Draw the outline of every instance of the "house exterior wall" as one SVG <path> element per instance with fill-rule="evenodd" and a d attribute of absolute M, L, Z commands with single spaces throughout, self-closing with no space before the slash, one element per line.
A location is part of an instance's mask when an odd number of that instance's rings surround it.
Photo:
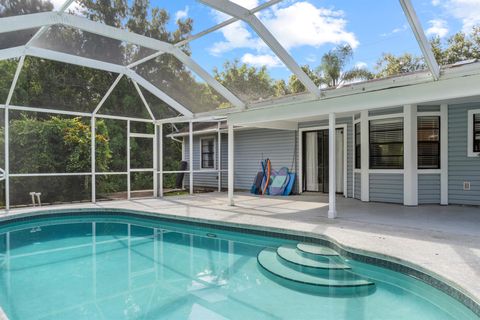
<path fill-rule="evenodd" d="M 418 204 L 439 204 L 441 199 L 441 178 L 440 174 L 419 174 L 418 179 Z"/>
<path fill-rule="evenodd" d="M 380 202 L 397 203 L 403 203 L 404 197 L 403 198 L 404 190 L 404 174 L 372 173 L 369 175 L 370 195 L 370 201 Z"/>
<path fill-rule="evenodd" d="M 354 198 L 360 200 L 361 198 L 361 173 L 355 172 L 355 180 L 354 187 L 355 192 L 354 194 Z"/>
<path fill-rule="evenodd" d="M 200 142 L 201 138 L 211 137 L 215 137 L 216 154 L 215 161 L 215 165 L 218 166 L 218 148 L 217 133 L 201 135 L 194 135 L 193 140 L 193 170 L 200 170 Z M 193 174 L 194 186 L 217 188 L 218 186 L 218 176 L 216 172 L 199 172 Z M 221 168 L 227 170 L 228 168 L 228 149 L 227 134 L 222 133 L 221 140 L 221 149 L 222 159 Z M 189 141 L 188 136 L 184 138 L 185 149 L 184 160 L 190 163 L 189 158 Z M 222 172 L 222 188 L 227 188 L 228 179 L 227 172 Z M 188 175 L 185 175 L 184 183 L 187 187 L 189 183 Z"/>
<path fill-rule="evenodd" d="M 448 175 L 449 180 L 448 187 L 449 204 L 480 205 L 480 157 L 467 157 L 467 132 L 468 110 L 480 109 L 480 103 L 467 103 L 469 104 L 449 105 L 449 143 L 448 154 L 449 158 Z M 471 190 L 467 191 L 462 190 L 464 181 L 469 181 L 471 184 Z"/>
<path fill-rule="evenodd" d="M 249 190 L 253 180 L 260 167 L 260 160 L 267 158 L 271 159 L 274 170 L 285 166 L 298 174 L 300 157 L 298 152 L 299 138 L 298 132 L 294 131 L 266 129 L 243 129 L 235 132 L 235 189 Z M 448 105 L 448 204 L 480 205 L 480 157 L 467 157 L 467 132 L 468 110 L 480 109 L 480 103 Z M 404 174 L 396 170 L 391 173 L 385 170 L 371 170 L 368 180 L 369 184 L 369 201 L 397 203 L 404 203 Z M 354 174 L 353 165 L 354 158 L 353 141 L 353 125 L 352 117 L 337 118 L 337 125 L 347 125 L 347 196 L 360 199 L 361 193 L 361 174 L 357 169 Z M 441 200 L 441 180 L 440 170 L 433 172 L 418 172 L 418 204 L 439 204 Z M 194 178 L 194 184 L 200 186 L 217 187 L 217 173 L 195 173 Z M 193 166 L 196 171 L 200 168 L 200 136 L 195 135 L 194 139 Z M 370 113 L 369 116 L 387 116 L 398 117 L 404 115 L 398 113 L 400 109 L 395 107 L 388 110 Z M 222 133 L 222 169 L 227 170 L 227 135 Z M 328 120 L 300 123 L 298 128 L 328 127 Z M 439 112 L 440 106 L 418 106 L 419 117 L 422 112 Z M 227 188 L 227 174 L 225 171 L 222 175 L 222 187 Z M 188 162 L 188 136 L 185 140 L 185 158 Z M 463 185 L 466 180 L 471 184 L 471 190 L 463 190 Z M 293 189 L 298 191 L 298 185 Z M 355 174 L 355 184 L 353 178 Z"/>
<path fill-rule="evenodd" d="M 260 168 L 260 160 L 268 158 L 271 160 L 273 169 L 277 170 L 282 167 L 286 167 L 293 172 L 297 171 L 297 161 L 296 157 L 297 151 L 296 131 L 264 129 L 247 129 L 235 131 L 235 188 L 239 190 L 249 190 L 253 183 L 255 177 Z M 217 173 L 194 173 L 194 186 L 211 187 L 218 187 Z M 194 136 L 193 155 L 193 170 L 200 170 L 200 137 L 216 136 L 216 134 Z M 228 169 L 228 142 L 226 134 L 222 134 L 222 169 Z M 189 141 L 188 143 L 188 137 L 184 139 L 185 147 L 185 158 L 188 162 Z M 227 188 L 227 172 L 222 173 L 222 188 Z M 188 179 L 184 179 L 187 186 L 188 184 Z"/>

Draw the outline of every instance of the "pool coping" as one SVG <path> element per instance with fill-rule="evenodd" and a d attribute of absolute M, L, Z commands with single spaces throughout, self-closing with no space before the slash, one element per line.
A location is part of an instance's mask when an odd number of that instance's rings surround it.
<path fill-rule="evenodd" d="M 381 267 L 410 276 L 427 284 L 441 291 L 464 305 L 480 318 L 480 300 L 456 283 L 428 269 L 403 259 L 371 251 L 348 246 L 329 236 L 309 231 L 302 231 L 283 228 L 244 223 L 231 222 L 202 218 L 137 210 L 117 208 L 93 208 L 52 209 L 41 209 L 30 212 L 17 213 L 0 217 L 0 226 L 17 221 L 24 221 L 34 217 L 54 216 L 77 215 L 83 212 L 107 214 L 122 214 L 123 216 L 146 217 L 161 221 L 172 221 L 183 224 L 203 227 L 226 231 L 232 231 L 302 242 L 311 242 L 329 247 L 337 251 L 342 256 L 347 258 Z"/>

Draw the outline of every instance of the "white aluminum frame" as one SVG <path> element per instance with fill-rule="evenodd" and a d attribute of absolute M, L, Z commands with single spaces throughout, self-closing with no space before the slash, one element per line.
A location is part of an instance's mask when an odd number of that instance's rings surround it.
<path fill-rule="evenodd" d="M 434 80 L 438 80 L 440 77 L 440 68 L 436 60 L 430 44 L 426 36 L 416 13 L 412 4 L 410 0 L 399 0 L 405 15 L 419 45 L 422 52 L 424 58 L 427 64 L 432 76 Z"/>
<path fill-rule="evenodd" d="M 249 24 L 258 35 L 277 56 L 293 74 L 295 74 L 300 81 L 307 89 L 307 90 L 318 98 L 320 98 L 321 94 L 320 90 L 296 62 L 288 52 L 278 41 L 253 12 L 231 1 L 217 0 L 198 0 L 201 2 L 219 11 L 232 16 Z"/>

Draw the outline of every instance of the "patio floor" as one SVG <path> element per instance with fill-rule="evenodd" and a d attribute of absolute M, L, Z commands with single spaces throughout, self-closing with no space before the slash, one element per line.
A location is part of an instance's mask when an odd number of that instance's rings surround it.
<path fill-rule="evenodd" d="M 264 229 L 275 228 L 297 234 L 313 235 L 325 235 L 337 241 L 347 248 L 376 252 L 380 256 L 388 256 L 395 260 L 400 259 L 408 265 L 421 270 L 426 269 L 439 275 L 447 281 L 456 283 L 460 289 L 477 301 L 480 301 L 480 207 L 424 205 L 417 207 L 405 207 L 400 205 L 377 203 L 363 203 L 357 200 L 344 198 L 339 196 L 337 201 L 338 219 L 332 220 L 327 218 L 328 196 L 319 194 L 309 194 L 279 198 L 254 196 L 244 193 L 235 193 L 235 207 L 229 207 L 226 193 L 209 193 L 190 196 L 167 197 L 163 199 L 146 199 L 127 201 L 117 201 L 42 207 L 43 210 L 67 208 L 119 208 L 144 211 L 166 215 L 172 215 L 195 220 L 210 220 L 237 225 L 238 224 Z M 34 208 L 14 209 L 10 215 L 32 212 Z"/>

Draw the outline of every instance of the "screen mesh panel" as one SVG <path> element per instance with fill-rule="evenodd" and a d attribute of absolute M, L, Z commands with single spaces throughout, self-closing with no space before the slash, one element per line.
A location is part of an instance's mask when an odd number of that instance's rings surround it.
<path fill-rule="evenodd" d="M 132 68 L 141 76 L 188 109 L 195 113 L 210 111 L 221 108 L 225 108 L 231 105 L 223 98 L 210 86 L 202 81 L 187 67 L 184 64 L 171 54 L 165 53 L 156 58 Z"/>
<path fill-rule="evenodd" d="M 115 75 L 111 73 L 64 63 L 32 57 L 27 56 L 15 89 L 11 104 L 19 106 L 81 112 L 92 112 L 98 104 L 107 91 L 114 79 Z"/>

